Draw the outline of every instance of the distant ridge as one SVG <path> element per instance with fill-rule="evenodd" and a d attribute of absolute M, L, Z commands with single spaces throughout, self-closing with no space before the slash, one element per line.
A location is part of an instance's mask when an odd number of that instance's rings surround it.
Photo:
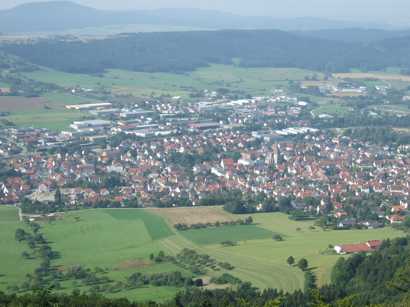
<path fill-rule="evenodd" d="M 108 69 L 122 69 L 135 71 L 184 73 L 212 64 L 233 64 L 234 59 L 239 59 L 238 65 L 245 67 L 293 67 L 330 72 L 348 71 L 352 69 L 371 70 L 380 70 L 389 67 L 397 67 L 406 73 L 410 71 L 410 36 L 399 37 L 365 43 L 336 41 L 328 40 L 276 30 L 222 30 L 218 31 L 197 31 L 158 33 L 143 33 L 125 34 L 99 39 L 81 39 L 63 37 L 50 39 L 35 39 L 24 42 L 12 42 L 0 44 L 0 48 L 6 52 L 20 57 L 32 63 L 68 72 L 83 73 L 100 73 Z"/>
<path fill-rule="evenodd" d="M 194 9 L 167 9 L 124 11 L 106 11 L 85 6 L 69 1 L 52 1 L 48 2 L 39 2 L 24 4 L 8 10 L 0 10 L 0 33 L 22 33 L 45 32 L 63 31 L 88 27 L 98 27 L 115 25 L 138 24 L 146 24 L 190 27 L 208 29 L 278 29 L 288 31 L 309 31 L 323 29 L 337 29 L 357 27 L 376 27 L 381 28 L 385 25 L 373 25 L 313 18 L 275 19 L 271 17 L 253 17 L 241 16 L 217 11 Z"/>

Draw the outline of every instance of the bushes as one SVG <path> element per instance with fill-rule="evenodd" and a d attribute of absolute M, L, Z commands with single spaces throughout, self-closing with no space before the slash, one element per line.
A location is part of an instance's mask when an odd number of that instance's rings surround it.
<path fill-rule="evenodd" d="M 239 225 L 249 225 L 253 224 L 253 218 L 250 216 L 245 219 L 239 219 L 235 221 L 218 221 L 214 223 L 198 223 L 189 225 L 181 223 L 175 224 L 174 226 L 177 230 L 182 231 L 190 230 L 195 229 L 202 229 L 214 227 L 230 226 Z"/>
<path fill-rule="evenodd" d="M 221 262 L 220 261 L 219 266 L 222 268 L 226 270 L 233 270 L 234 268 L 234 266 L 233 266 L 227 262 Z"/>
<path fill-rule="evenodd" d="M 273 240 L 280 242 L 285 240 L 283 238 L 280 234 L 275 234 L 272 236 Z"/>
<path fill-rule="evenodd" d="M 225 247 L 236 246 L 238 245 L 238 242 L 234 241 L 232 241 L 228 240 L 228 241 L 221 242 L 221 245 Z"/>
<path fill-rule="evenodd" d="M 199 281 L 194 281 L 190 278 L 184 277 L 181 272 L 159 273 L 150 275 L 146 275 L 138 272 L 131 275 L 127 280 L 128 285 L 133 288 L 141 287 L 145 285 L 150 285 L 158 287 L 163 286 L 182 287 L 187 286 L 191 286 L 197 284 L 203 284 Z"/>
<path fill-rule="evenodd" d="M 230 284 L 234 285 L 242 283 L 242 281 L 228 273 L 225 273 L 218 277 L 213 277 L 211 280 L 212 283 L 217 284 L 221 284 L 219 285 L 226 284 Z"/>

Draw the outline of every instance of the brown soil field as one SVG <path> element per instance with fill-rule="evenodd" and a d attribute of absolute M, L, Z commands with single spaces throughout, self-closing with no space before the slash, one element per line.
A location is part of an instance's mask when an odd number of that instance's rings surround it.
<path fill-rule="evenodd" d="M 403 75 L 397 74 L 372 73 L 371 73 L 335 73 L 337 74 L 333 74 L 333 77 L 341 79 L 361 79 L 380 80 L 397 81 L 410 82 L 410 76 Z"/>
<path fill-rule="evenodd" d="M 301 85 L 307 87 L 316 87 L 330 85 L 334 84 L 335 86 L 337 83 L 338 82 L 328 81 L 315 81 L 308 80 L 306 81 L 301 81 Z"/>
<path fill-rule="evenodd" d="M 224 211 L 222 207 L 196 207 L 192 208 L 157 208 L 147 209 L 152 212 L 160 215 L 166 219 L 172 226 L 179 223 L 189 225 L 200 223 L 210 223 L 230 221 L 236 220 L 239 218 L 225 211 Z"/>
<path fill-rule="evenodd" d="M 42 109 L 50 103 L 44 98 L 39 97 L 39 98 L 16 97 L 12 96 L 0 96 L 0 112 L 12 112 L 25 111 L 29 112 L 35 109 Z"/>

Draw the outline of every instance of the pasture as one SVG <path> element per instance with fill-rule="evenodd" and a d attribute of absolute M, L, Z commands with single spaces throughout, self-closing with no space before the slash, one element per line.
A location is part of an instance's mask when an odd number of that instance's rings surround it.
<path fill-rule="evenodd" d="M 43 110 L 45 111 L 29 113 L 31 112 L 24 112 L 14 113 L 9 116 L 5 117 L 8 121 L 10 121 L 18 127 L 23 127 L 46 128 L 55 131 L 60 131 L 68 128 L 71 123 L 76 120 L 80 120 L 85 114 L 78 111 L 51 111 Z"/>
<path fill-rule="evenodd" d="M 226 241 L 241 241 L 254 240 L 271 239 L 273 234 L 272 232 L 263 228 L 258 227 L 254 225 L 228 225 L 230 226 L 214 227 L 207 229 L 198 229 L 183 231 L 180 232 L 182 236 L 196 244 L 200 245 L 215 244 L 219 244 Z"/>
<path fill-rule="evenodd" d="M 313 227 L 313 221 L 290 221 L 286 215 L 278 213 L 252 214 L 255 224 L 246 226 L 226 226 L 215 228 L 181 231 L 176 231 L 172 227 L 176 220 L 175 214 L 159 209 L 97 209 L 65 213 L 63 220 L 42 224 L 43 232 L 52 245 L 53 249 L 61 253 L 61 258 L 54 260 L 53 264 L 64 270 L 71 266 L 80 264 L 89 268 L 101 267 L 108 271 L 107 276 L 115 281 L 122 281 L 136 271 L 149 274 L 163 272 L 181 271 L 185 274 L 190 274 L 171 262 L 157 263 L 148 260 L 151 253 L 158 254 L 161 250 L 170 255 L 175 255 L 185 248 L 193 249 L 202 254 L 206 254 L 221 262 L 228 262 L 236 268 L 229 273 L 262 288 L 271 287 L 292 291 L 303 287 L 303 272 L 286 264 L 287 257 L 292 256 L 298 259 L 305 257 L 317 275 L 320 284 L 328 282 L 331 269 L 339 257 L 328 252 L 328 244 L 357 243 L 372 239 L 381 239 L 399 237 L 402 233 L 391 228 L 372 230 L 328 231 Z M 35 267 L 35 261 L 23 260 L 20 255 L 24 248 L 14 241 L 14 232 L 18 224 L 15 209 L 2 208 L 0 212 L 0 238 L 2 246 L 7 246 L 7 251 L 2 249 L 0 269 L 0 287 L 6 288 L 5 280 L 9 284 L 14 284 L 24 278 L 25 273 L 30 273 Z M 114 296 L 125 296 L 138 300 L 171 298 L 178 289 L 167 287 L 154 288 L 148 287 L 109 295 Z M 204 217 L 202 208 L 192 208 L 189 212 L 190 218 L 197 221 Z M 220 207 L 207 208 L 209 217 L 224 216 Z M 238 241 L 236 246 L 224 247 L 220 243 L 227 240 Z M 68 282 L 62 291 L 70 291 L 79 286 Z M 271 238 L 273 233 L 282 235 L 284 241 L 276 241 Z M 224 272 L 208 271 L 208 277 L 218 276 Z M 183 214 L 189 209 L 168 209 Z M 240 219 L 244 216 L 234 216 Z"/>
<path fill-rule="evenodd" d="M 161 245 L 158 240 L 171 236 L 173 232 L 161 218 L 142 210 L 129 210 L 125 209 L 113 210 L 92 210 L 67 213 L 63 220 L 58 222 L 44 225 L 44 232 L 47 238 L 55 243 L 54 249 L 60 251 L 63 256 L 59 264 L 63 266 L 81 264 L 91 267 L 99 266 L 103 267 L 116 268 L 126 261 L 133 261 L 141 259 L 147 259 L 150 253 L 158 253 L 161 249 Z"/>
<path fill-rule="evenodd" d="M 247 68 L 225 65 L 212 65 L 192 72 L 182 74 L 166 73 L 152 73 L 136 72 L 120 70 L 107 70 L 105 73 L 97 75 L 73 74 L 47 69 L 26 73 L 25 76 L 38 81 L 55 84 L 64 87 L 73 87 L 77 86 L 95 89 L 103 87 L 111 90 L 116 93 L 126 94 L 130 94 L 138 96 L 158 96 L 166 94 L 173 95 L 188 96 L 192 90 L 214 90 L 220 88 L 227 88 L 234 91 L 240 91 L 256 95 L 270 94 L 273 88 L 282 87 L 286 87 L 289 81 L 302 81 L 307 77 L 315 75 L 322 79 L 322 74 L 307 70 L 291 68 Z"/>
<path fill-rule="evenodd" d="M 16 207 L 0 206 L 0 282 L 0 290 L 6 290 L 8 285 L 12 285 L 22 281 L 26 273 L 33 272 L 37 265 L 37 260 L 26 260 L 20 255 L 29 248 L 23 243 L 18 243 L 14 238 L 16 229 L 25 227 L 26 226 L 18 221 L 18 213 Z"/>
<path fill-rule="evenodd" d="M 332 98 L 324 97 L 312 97 L 312 98 L 317 104 L 317 106 L 312 110 L 313 114 L 317 116 L 321 114 L 327 114 L 337 116 L 344 116 L 354 111 L 351 107 L 347 106 L 344 100 L 340 98 L 336 97 L 330 97 Z"/>

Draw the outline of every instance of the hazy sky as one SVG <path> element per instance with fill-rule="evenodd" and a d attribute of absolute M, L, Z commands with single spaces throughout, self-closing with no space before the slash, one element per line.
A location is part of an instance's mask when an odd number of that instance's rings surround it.
<path fill-rule="evenodd" d="M 138 9 L 161 8 L 168 8 L 179 7 L 213 9 L 227 11 L 245 15 L 268 15 L 276 17 L 324 17 L 333 19 L 373 21 L 394 23 L 399 22 L 410 23 L 410 0 L 284 0 L 188 0 L 74 0 L 78 3 L 104 9 Z M 0 0 L 0 8 L 8 8 L 22 3 L 33 2 L 33 0 Z"/>

